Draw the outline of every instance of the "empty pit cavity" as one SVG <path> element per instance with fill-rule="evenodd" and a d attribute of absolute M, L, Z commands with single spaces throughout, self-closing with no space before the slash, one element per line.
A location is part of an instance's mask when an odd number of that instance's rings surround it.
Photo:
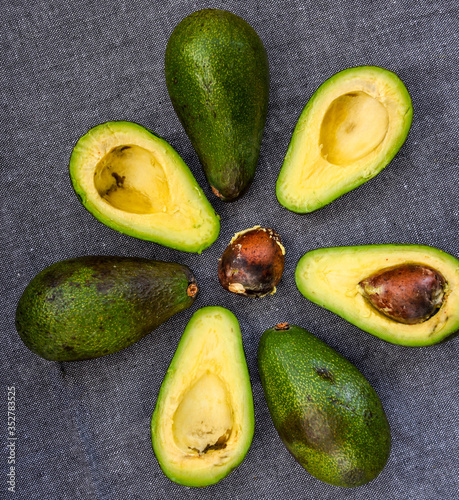
<path fill-rule="evenodd" d="M 176 445 L 186 454 L 202 455 L 211 451 L 224 449 L 228 440 L 231 436 L 233 424 L 233 414 L 228 391 L 222 380 L 216 375 L 210 372 L 206 372 L 185 393 L 173 417 L 172 431 Z"/>
<path fill-rule="evenodd" d="M 121 145 L 114 148 L 99 161 L 94 172 L 94 184 L 99 194 L 104 200 L 115 208 L 126 212 L 138 214 L 149 214 L 167 211 L 169 203 L 169 187 L 164 170 L 152 152 L 137 145 Z"/>
<path fill-rule="evenodd" d="M 385 138 L 389 125 L 389 116 L 385 107 L 381 102 L 362 91 L 358 91 L 345 94 L 335 99 L 331 104 L 325 114 L 321 125 L 319 141 L 322 157 L 330 163 L 337 165 L 348 165 L 365 157 L 377 148 Z"/>

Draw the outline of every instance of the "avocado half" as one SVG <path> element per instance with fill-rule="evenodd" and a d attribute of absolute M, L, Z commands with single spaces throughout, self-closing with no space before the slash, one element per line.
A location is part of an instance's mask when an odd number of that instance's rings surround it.
<path fill-rule="evenodd" d="M 311 212 L 324 206 L 375 176 L 390 162 L 405 141 L 411 125 L 413 113 L 411 99 L 405 86 L 396 74 L 383 68 L 371 66 L 361 66 L 341 71 L 323 83 L 312 96 L 302 112 L 293 133 L 276 185 L 276 193 L 279 203 L 291 211 L 301 213 Z"/>
<path fill-rule="evenodd" d="M 324 248 L 313 250 L 307 253 L 299 260 L 295 274 L 296 284 L 300 292 L 309 300 L 335 313 L 361 329 L 391 343 L 409 346 L 422 346 L 438 343 L 459 329 L 459 260 L 445 252 L 429 246 L 404 244 L 371 245 Z M 431 267 L 440 273 L 445 279 L 444 296 L 440 307 L 435 314 L 423 322 L 415 324 L 404 324 L 388 317 L 375 309 L 360 291 L 359 283 L 378 271 L 407 263 L 413 263 Z"/>
<path fill-rule="evenodd" d="M 196 311 L 187 325 L 162 383 L 151 422 L 151 433 L 153 449 L 164 474 L 176 483 L 187 486 L 202 487 L 217 483 L 241 463 L 248 451 L 254 434 L 254 411 L 251 385 L 238 320 L 229 310 L 218 306 L 208 306 Z"/>
<path fill-rule="evenodd" d="M 86 209 L 104 224 L 120 232 L 182 251 L 199 253 L 213 243 L 218 236 L 221 222 L 188 167 L 172 146 L 149 130 L 135 123 L 124 121 L 102 123 L 88 131 L 75 145 L 70 160 L 70 175 L 75 192 Z"/>

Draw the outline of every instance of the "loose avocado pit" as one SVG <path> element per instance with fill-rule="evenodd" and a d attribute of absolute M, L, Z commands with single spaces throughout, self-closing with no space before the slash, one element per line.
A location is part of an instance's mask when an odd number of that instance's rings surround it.
<path fill-rule="evenodd" d="M 407 263 L 384 269 L 361 281 L 358 286 L 360 292 L 376 310 L 397 322 L 407 324 L 418 324 L 426 321 L 438 312 L 445 298 L 446 281 L 440 272 L 426 265 L 411 263 Z"/>
<path fill-rule="evenodd" d="M 129 213 L 142 214 L 151 214 L 159 212 L 167 212 L 171 210 L 171 202 L 169 192 L 169 187 L 164 170 L 152 152 L 144 148 L 134 145 L 121 145 L 114 148 L 97 163 L 94 174 L 94 184 L 101 198 L 115 208 Z"/>
<path fill-rule="evenodd" d="M 219 219 L 188 167 L 174 149 L 164 140 L 145 128 L 135 123 L 121 121 L 103 123 L 93 128 L 80 138 L 73 150 L 70 161 L 70 176 L 77 196 L 88 211 L 106 225 L 123 233 L 183 251 L 199 253 L 213 243 L 218 235 L 220 227 Z"/>
<path fill-rule="evenodd" d="M 250 297 L 262 297 L 276 292 L 276 288 L 282 276 L 285 262 L 285 249 L 281 241 L 279 234 L 272 229 L 258 226 L 236 233 L 223 253 L 218 266 L 218 276 L 221 285 L 230 292 Z"/>

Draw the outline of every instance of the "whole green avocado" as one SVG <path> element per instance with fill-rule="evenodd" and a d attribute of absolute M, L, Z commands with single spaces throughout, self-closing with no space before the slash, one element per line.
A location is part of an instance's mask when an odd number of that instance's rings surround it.
<path fill-rule="evenodd" d="M 253 180 L 258 159 L 267 112 L 269 88 L 269 73 L 267 53 L 261 40 L 252 27 L 244 20 L 228 11 L 215 9 L 205 9 L 193 13 L 181 21 L 170 36 L 165 53 L 165 71 L 167 88 L 174 108 L 199 158 L 212 191 L 224 201 L 232 201 L 241 196 Z"/>
<path fill-rule="evenodd" d="M 340 487 L 356 487 L 373 480 L 383 469 L 389 457 L 391 444 L 390 428 L 379 397 L 359 370 L 337 352 L 301 327 L 284 323 L 265 331 L 260 340 L 258 351 L 258 366 L 267 404 L 274 424 L 284 444 L 297 461 L 312 475 L 324 482 Z"/>
<path fill-rule="evenodd" d="M 84 256 L 57 262 L 42 271 L 32 279 L 20 299 L 16 311 L 16 328 L 22 340 L 31 351 L 48 360 L 73 361 L 94 358 L 116 352 L 136 342 L 175 314 L 191 306 L 198 290 L 194 277 L 190 269 L 184 265 L 132 257 L 98 256 Z"/>

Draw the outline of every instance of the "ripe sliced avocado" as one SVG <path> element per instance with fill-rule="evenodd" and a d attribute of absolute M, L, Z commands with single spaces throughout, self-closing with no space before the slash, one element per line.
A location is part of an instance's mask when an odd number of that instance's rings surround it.
<path fill-rule="evenodd" d="M 268 58 L 263 44 L 255 31 L 246 21 L 227 11 L 215 9 L 205 9 L 193 13 L 181 21 L 170 36 L 165 53 L 165 65 L 166 83 L 173 106 L 199 158 L 208 181 L 214 193 L 224 201 L 232 201 L 241 196 L 253 180 L 258 159 L 267 112 L 269 85 Z"/>
<path fill-rule="evenodd" d="M 187 486 L 207 486 L 218 482 L 240 464 L 249 449 L 254 431 L 254 409 L 250 381 L 238 321 L 232 313 L 223 307 L 204 307 L 194 314 L 187 325 L 160 389 L 151 423 L 151 431 L 153 448 L 159 463 L 165 475 L 175 482 Z"/>
<path fill-rule="evenodd" d="M 188 267 L 178 264 L 131 257 L 97 256 L 83 256 L 55 263 L 35 276 L 25 290 L 18 303 L 16 314 L 16 328 L 22 340 L 31 351 L 48 360 L 73 361 L 95 358 L 119 351 L 139 340 L 173 315 L 191 306 L 198 291 L 194 276 Z"/>
<path fill-rule="evenodd" d="M 459 261 L 454 257 L 436 248 L 420 245 L 410 245 L 384 244 L 374 245 L 325 248 L 309 251 L 298 262 L 295 275 L 297 287 L 306 298 L 319 305 L 332 311 L 363 330 L 392 343 L 410 346 L 423 346 L 437 343 L 459 329 Z M 392 269 L 405 264 L 418 264 L 432 268 L 444 279 L 442 297 L 440 306 L 429 318 L 415 324 L 406 324 L 389 317 L 376 308 L 367 298 L 360 283 L 382 270 Z M 407 308 L 410 301 L 407 297 Z"/>
<path fill-rule="evenodd" d="M 359 370 L 338 353 L 303 328 L 283 323 L 264 332 L 260 340 L 258 351 L 258 366 L 267 404 L 274 424 L 284 444 L 297 461 L 313 476 L 329 484 L 344 487 L 355 487 L 373 480 L 385 466 L 390 453 L 391 441 L 390 428 L 379 397 Z"/>
<path fill-rule="evenodd" d="M 134 237 L 152 241 L 179 250 L 199 253 L 213 243 L 218 236 L 220 228 L 219 219 L 187 166 L 175 150 L 164 140 L 138 124 L 124 121 L 104 123 L 93 128 L 77 142 L 70 159 L 70 174 L 74 189 L 86 209 L 107 226 Z"/>
<path fill-rule="evenodd" d="M 375 176 L 390 162 L 405 141 L 412 122 L 412 106 L 409 94 L 403 83 L 394 73 L 378 67 L 364 66 L 341 71 L 322 84 L 313 95 L 303 110 L 293 133 L 276 185 L 276 192 L 279 203 L 291 211 L 302 213 L 311 212 L 320 208 Z"/>

